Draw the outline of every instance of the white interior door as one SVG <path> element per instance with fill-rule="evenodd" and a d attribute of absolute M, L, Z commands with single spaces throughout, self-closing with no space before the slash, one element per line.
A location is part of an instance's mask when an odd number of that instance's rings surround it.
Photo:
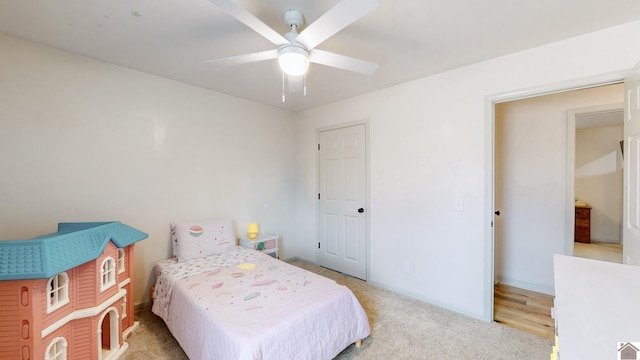
<path fill-rule="evenodd" d="M 623 221 L 623 263 L 640 265 L 640 63 L 634 69 L 625 79 L 625 91 L 627 96 L 625 100 L 624 152 Z"/>
<path fill-rule="evenodd" d="M 320 265 L 352 276 L 366 280 L 367 270 L 367 218 L 366 200 L 367 196 L 366 181 L 366 130 L 363 124 L 319 132 L 319 218 L 318 261 Z"/>

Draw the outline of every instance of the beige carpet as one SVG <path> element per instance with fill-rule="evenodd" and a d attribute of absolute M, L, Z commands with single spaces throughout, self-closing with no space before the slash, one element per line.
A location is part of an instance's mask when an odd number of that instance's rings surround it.
<path fill-rule="evenodd" d="M 549 359 L 552 343 L 548 340 L 494 323 L 487 323 L 392 292 L 369 285 L 363 281 L 339 274 L 333 271 L 299 261 L 291 261 L 292 264 L 333 279 L 351 289 L 364 307 L 369 317 L 372 333 L 364 342 L 361 349 L 351 345 L 335 358 L 338 359 L 370 359 L 374 360 L 407 359 L 423 359 L 446 360 L 450 359 L 503 360 L 521 359 L 536 360 Z M 130 347 L 122 359 L 127 360 L 147 359 L 162 360 L 176 360 L 187 359 L 185 354 L 170 334 L 162 320 L 151 313 L 148 307 L 137 307 L 136 316 L 141 326 L 128 340 Z"/>

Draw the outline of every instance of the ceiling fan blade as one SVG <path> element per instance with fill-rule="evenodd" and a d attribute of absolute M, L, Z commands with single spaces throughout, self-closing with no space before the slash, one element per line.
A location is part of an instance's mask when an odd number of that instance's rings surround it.
<path fill-rule="evenodd" d="M 375 63 L 326 51 L 316 49 L 310 50 L 310 62 L 316 63 L 341 69 L 368 75 L 372 74 L 378 69 L 379 65 Z"/>
<path fill-rule="evenodd" d="M 266 60 L 274 59 L 278 57 L 278 50 L 276 49 L 247 54 L 244 54 L 226 57 L 205 61 L 205 63 L 223 62 L 230 65 L 235 65 Z"/>
<path fill-rule="evenodd" d="M 271 28 L 252 14 L 232 0 L 209 0 L 209 1 L 228 14 L 235 18 L 273 43 L 279 46 L 291 43 L 280 34 Z"/>
<path fill-rule="evenodd" d="M 311 24 L 304 29 L 296 39 L 301 44 L 309 50 L 314 48 L 321 43 L 347 26 L 354 22 L 379 5 L 379 0 L 342 0 Z"/>

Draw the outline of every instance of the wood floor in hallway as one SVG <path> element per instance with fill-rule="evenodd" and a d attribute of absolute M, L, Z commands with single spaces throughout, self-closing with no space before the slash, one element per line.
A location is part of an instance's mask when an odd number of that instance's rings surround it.
<path fill-rule="evenodd" d="M 507 326 L 548 339 L 553 340 L 555 336 L 554 321 L 551 316 L 551 309 L 553 306 L 553 296 L 513 287 L 498 283 L 494 286 L 494 320 Z"/>
<path fill-rule="evenodd" d="M 597 242 L 592 241 L 591 243 L 574 243 L 574 256 L 579 257 L 611 262 L 622 263 L 623 250 L 621 244 Z"/>
<path fill-rule="evenodd" d="M 510 327 L 548 339 L 553 340 L 555 335 L 554 322 L 551 316 L 551 309 L 553 305 L 553 296 L 513 287 L 498 283 L 494 286 L 494 321 L 498 322 Z M 589 244 L 576 243 L 574 247 L 574 256 L 604 261 L 622 263 L 622 245 L 617 244 L 593 242 Z"/>

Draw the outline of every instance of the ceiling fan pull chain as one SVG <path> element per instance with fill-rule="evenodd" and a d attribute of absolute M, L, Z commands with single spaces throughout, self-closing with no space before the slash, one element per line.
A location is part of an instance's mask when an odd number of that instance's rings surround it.
<path fill-rule="evenodd" d="M 284 104 L 285 100 L 285 74 L 283 70 L 282 75 L 282 101 Z"/>
<path fill-rule="evenodd" d="M 303 76 L 303 93 L 305 97 L 307 94 L 306 77 L 306 72 Z"/>

